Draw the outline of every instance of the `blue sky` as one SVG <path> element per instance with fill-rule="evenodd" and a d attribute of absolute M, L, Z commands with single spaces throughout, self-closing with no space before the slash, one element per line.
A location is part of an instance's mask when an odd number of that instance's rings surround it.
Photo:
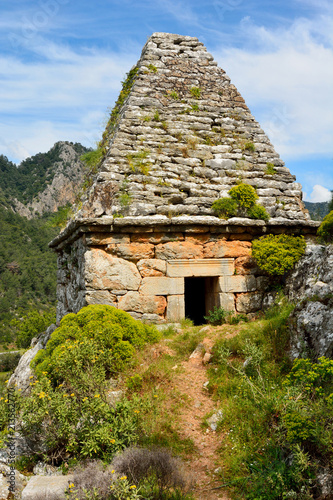
<path fill-rule="evenodd" d="M 333 47 L 333 14 L 330 0 L 207 0 L 144 0 L 139 2 L 130 0 L 12 0 L 0 0 L 0 77 L 1 81 L 0 104 L 0 153 L 17 163 L 26 157 L 47 150 L 58 140 L 69 140 L 93 147 L 100 138 L 110 109 L 116 100 L 124 76 L 136 62 L 148 37 L 156 31 L 196 36 L 204 43 L 241 93 L 253 114 L 268 135 L 287 166 L 303 186 L 305 198 L 311 201 L 327 201 L 333 186 Z"/>

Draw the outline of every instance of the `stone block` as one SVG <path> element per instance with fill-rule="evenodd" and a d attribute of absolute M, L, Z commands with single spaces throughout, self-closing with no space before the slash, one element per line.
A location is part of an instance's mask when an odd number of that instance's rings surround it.
<path fill-rule="evenodd" d="M 124 259 L 136 262 L 141 259 L 150 259 L 154 257 L 154 244 L 149 243 L 132 242 L 134 243 L 122 244 L 115 244 L 108 245 L 107 249 L 108 253 L 110 253 Z"/>
<path fill-rule="evenodd" d="M 166 276 L 166 271 L 167 265 L 165 260 L 159 259 L 141 259 L 137 264 L 138 269 L 142 277 Z"/>
<path fill-rule="evenodd" d="M 123 259 L 117 258 L 112 256 L 100 249 L 91 249 L 85 253 L 85 278 L 87 290 L 138 290 L 141 281 L 141 277 L 135 265 L 134 264 Z"/>
<path fill-rule="evenodd" d="M 216 306 L 224 309 L 227 311 L 235 312 L 235 297 L 233 293 L 218 293 L 217 296 L 217 301 Z"/>
<path fill-rule="evenodd" d="M 160 277 L 147 277 L 142 279 L 142 282 L 139 290 L 141 294 L 146 295 L 175 295 L 184 294 L 184 279 L 180 278 Z"/>
<path fill-rule="evenodd" d="M 185 316 L 185 306 L 184 295 L 172 295 L 167 298 L 167 305 L 166 320 L 169 322 L 178 322 L 184 318 Z"/>
<path fill-rule="evenodd" d="M 231 292 L 246 292 L 255 291 L 257 286 L 256 279 L 255 277 L 251 275 L 250 276 L 234 275 L 232 276 L 223 276 L 218 279 L 218 291 L 226 293 Z"/>
<path fill-rule="evenodd" d="M 270 284 L 271 280 L 269 277 L 265 276 L 260 276 L 256 278 L 257 288 L 258 291 L 266 291 Z"/>
<path fill-rule="evenodd" d="M 237 275 L 245 275 L 254 274 L 258 272 L 258 267 L 257 267 L 255 259 L 250 256 L 244 256 L 242 257 L 236 258 L 234 262 Z"/>
<path fill-rule="evenodd" d="M 108 233 L 94 233 L 86 235 L 86 244 L 89 246 L 100 245 L 100 246 L 104 245 L 115 244 L 123 244 L 130 243 L 130 238 L 128 234 L 116 234 L 116 235 Z"/>
<path fill-rule="evenodd" d="M 248 313 L 255 312 L 261 309 L 262 306 L 263 294 L 259 292 L 251 292 L 245 293 L 237 294 L 236 299 L 236 306 L 237 312 L 244 313 Z"/>
<path fill-rule="evenodd" d="M 117 297 L 110 292 L 111 291 L 105 290 L 95 290 L 93 291 L 88 291 L 85 296 L 86 302 L 88 305 L 93 304 L 103 304 L 110 305 L 116 307 L 117 307 L 116 298 Z"/>
<path fill-rule="evenodd" d="M 156 314 L 160 315 L 164 314 L 167 305 L 166 298 L 162 296 L 148 295 L 142 295 L 135 291 L 131 291 L 119 298 L 118 305 L 119 309 L 126 311 L 132 311 L 141 313 Z"/>
<path fill-rule="evenodd" d="M 162 244 L 158 244 L 155 249 L 155 257 L 161 259 L 165 260 L 176 259 L 195 259 L 203 257 L 203 248 L 202 244 L 196 244 L 191 241 L 175 241 Z"/>
<path fill-rule="evenodd" d="M 203 253 L 204 257 L 209 258 L 237 258 L 245 256 L 249 256 L 251 253 L 251 243 L 247 241 L 241 241 L 237 240 L 231 241 L 226 241 L 222 239 L 216 242 L 210 242 L 204 245 Z"/>
<path fill-rule="evenodd" d="M 31 477 L 27 485 L 22 492 L 21 500 L 33 500 L 37 498 L 43 498 L 47 500 L 61 499 L 65 499 L 65 491 L 69 484 L 73 482 L 73 475 L 70 474 L 66 476 L 42 476 L 38 475 Z"/>
<path fill-rule="evenodd" d="M 167 268 L 166 275 L 172 277 L 196 277 L 233 275 L 234 269 L 233 259 L 195 259 L 191 260 L 185 259 L 180 259 L 167 262 Z"/>

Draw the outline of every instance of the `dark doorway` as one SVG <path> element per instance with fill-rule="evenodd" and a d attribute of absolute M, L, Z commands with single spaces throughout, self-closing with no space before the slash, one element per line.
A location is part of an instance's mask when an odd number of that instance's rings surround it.
<path fill-rule="evenodd" d="M 206 279 L 201 277 L 190 277 L 185 279 L 185 316 L 193 321 L 194 325 L 200 325 L 206 322 L 204 318 L 206 314 L 205 295 L 205 284 Z"/>

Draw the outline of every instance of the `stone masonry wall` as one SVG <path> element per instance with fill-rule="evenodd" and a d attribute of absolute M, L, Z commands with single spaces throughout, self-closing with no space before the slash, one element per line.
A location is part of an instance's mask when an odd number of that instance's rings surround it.
<path fill-rule="evenodd" d="M 259 196 L 259 203 L 264 205 L 272 218 L 291 220 L 308 220 L 309 216 L 302 203 L 301 185 L 297 183 L 278 155 L 264 132 L 251 114 L 243 99 L 223 69 L 219 68 L 211 55 L 197 38 L 163 33 L 154 33 L 145 46 L 137 66 L 137 74 L 130 93 L 120 112 L 116 126 L 110 131 L 106 130 L 106 155 L 93 185 L 75 218 L 100 217 L 116 214 L 126 216 L 148 216 L 158 214 L 173 216 L 184 214 L 190 217 L 200 215 L 208 216 L 213 214 L 211 206 L 216 199 L 226 196 L 231 187 L 242 181 L 255 187 Z"/>
<path fill-rule="evenodd" d="M 85 305 L 103 303 L 128 311 L 134 318 L 152 322 L 178 321 L 184 317 L 184 278 L 194 276 L 212 278 L 208 298 L 211 308 L 215 305 L 223 307 L 228 310 L 244 313 L 254 312 L 261 309 L 263 294 L 269 283 L 269 279 L 261 274 L 251 257 L 251 236 L 245 232 L 230 234 L 215 234 L 202 227 L 202 232 L 197 234 L 189 234 L 185 232 L 146 232 L 142 229 L 134 233 L 108 233 L 102 232 L 88 233 L 71 245 L 64 248 L 59 255 L 58 290 L 58 321 L 64 315 L 70 312 L 76 312 Z"/>

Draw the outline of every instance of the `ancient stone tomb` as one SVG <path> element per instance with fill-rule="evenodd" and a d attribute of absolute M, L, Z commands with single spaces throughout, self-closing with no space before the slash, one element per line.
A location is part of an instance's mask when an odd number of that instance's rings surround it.
<path fill-rule="evenodd" d="M 259 310 L 269 281 L 257 268 L 251 257 L 252 240 L 264 234 L 284 232 L 308 235 L 316 230 L 303 206 L 301 188 L 277 154 L 269 140 L 251 114 L 244 101 L 223 70 L 219 68 L 205 48 L 196 38 L 155 32 L 148 41 L 136 66 L 130 72 L 99 146 L 101 160 L 79 207 L 65 230 L 50 244 L 58 253 L 58 319 L 69 312 L 76 312 L 86 304 L 105 303 L 129 312 L 133 317 L 152 322 L 178 321 L 186 316 L 198 323 L 204 322 L 204 316 L 215 306 L 238 312 L 249 313 Z M 237 217 L 224 220 L 215 216 L 210 206 L 216 199 L 227 196 L 229 189 L 241 182 L 253 186 L 270 217 L 269 221 Z"/>

